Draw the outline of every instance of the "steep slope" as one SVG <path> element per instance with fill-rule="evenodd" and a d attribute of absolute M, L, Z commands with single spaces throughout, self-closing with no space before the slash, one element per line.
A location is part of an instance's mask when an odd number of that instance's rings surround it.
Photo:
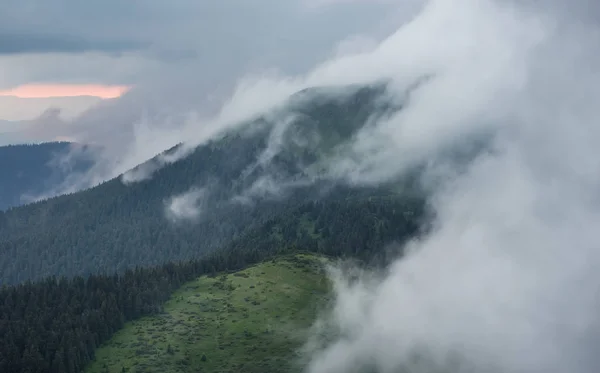
<path fill-rule="evenodd" d="M 352 197 L 360 199 L 379 193 L 387 194 L 386 188 L 374 189 L 359 189 L 344 187 L 327 180 L 318 180 L 319 172 L 331 153 L 337 151 L 375 116 L 384 116 L 399 108 L 386 101 L 384 84 L 364 87 L 351 87 L 302 92 L 292 97 L 288 105 L 276 112 L 254 119 L 251 123 L 199 147 L 187 157 L 157 170 L 152 178 L 127 185 L 119 179 L 114 179 L 92 189 L 15 209 L 0 215 L 0 283 L 13 283 L 55 275 L 69 275 L 119 271 L 139 265 L 156 265 L 167 261 L 189 259 L 230 243 L 236 238 L 284 212 L 315 200 L 337 201 Z M 169 218 L 182 218 L 177 206 L 184 207 L 184 217 L 195 218 L 190 221 L 169 222 Z M 179 199 L 175 205 L 170 197 L 179 195 Z"/>
<path fill-rule="evenodd" d="M 69 152 L 69 148 L 76 145 L 65 142 L 53 142 L 40 144 L 0 146 L 0 211 L 28 202 L 28 198 L 37 196 L 60 185 L 71 172 L 83 171 L 90 166 L 90 161 L 84 157 L 76 159 L 70 159 L 70 163 L 56 164 L 52 163 Z"/>
<path fill-rule="evenodd" d="M 325 305 L 329 284 L 323 273 L 321 259 L 310 255 L 293 255 L 264 262 L 238 272 L 210 277 L 204 276 L 183 285 L 165 305 L 163 313 L 130 322 L 103 346 L 96 351 L 96 359 L 85 370 L 90 373 L 122 372 L 123 368 L 129 372 L 224 372 L 228 371 L 261 372 L 301 372 L 302 368 L 301 346 L 307 339 L 309 328 L 316 318 L 317 310 Z"/>

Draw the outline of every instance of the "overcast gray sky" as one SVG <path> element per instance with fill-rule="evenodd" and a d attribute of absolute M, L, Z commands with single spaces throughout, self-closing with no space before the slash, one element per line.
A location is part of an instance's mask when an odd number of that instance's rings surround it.
<path fill-rule="evenodd" d="M 104 105 L 101 110 L 107 110 L 107 121 L 128 124 L 151 112 L 182 113 L 191 110 L 215 109 L 227 95 L 237 80 L 247 74 L 274 70 L 287 75 L 305 72 L 341 49 L 346 52 L 371 46 L 394 31 L 401 20 L 410 18 L 422 0 L 388 0 L 233 0 L 229 1 L 189 0 L 160 1 L 156 0 L 90 0 L 83 2 L 76 0 L 5 0 L 0 13 L 0 91 L 27 84 L 84 84 L 129 85 L 134 87 L 126 97 Z M 63 117 L 75 116 L 99 101 L 78 98 L 30 99 L 0 96 L 0 120 L 32 120 L 50 107 L 61 107 Z M 28 139 L 36 141 L 71 135 L 36 121 L 43 130 Z M 24 137 L 14 133 L 15 125 L 0 124 L 0 144 L 20 140 Z"/>
<path fill-rule="evenodd" d="M 328 2 L 317 8 L 308 5 L 320 2 L 313 0 L 197 1 L 187 0 L 157 1 L 90 0 L 83 2 L 72 0 L 7 0 L 0 16 L 0 51 L 4 73 L 0 82 L 0 86 L 5 87 L 34 81 L 133 84 L 147 81 L 152 72 L 193 67 L 197 74 L 202 75 L 202 69 L 221 74 L 254 66 L 274 65 L 290 70 L 304 68 L 329 51 L 334 43 L 354 33 L 377 32 L 389 6 L 382 2 Z"/>

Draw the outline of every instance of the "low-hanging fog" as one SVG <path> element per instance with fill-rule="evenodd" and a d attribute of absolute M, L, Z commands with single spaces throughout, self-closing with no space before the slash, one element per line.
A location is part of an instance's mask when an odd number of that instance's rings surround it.
<path fill-rule="evenodd" d="M 384 274 L 351 281 L 343 271 L 334 271 L 336 298 L 333 309 L 322 318 L 337 328 L 341 337 L 312 353 L 309 373 L 374 371 L 385 372 L 597 372 L 600 367 L 597 348 L 600 341 L 599 250 L 597 227 L 600 222 L 600 125 L 600 74 L 597 11 L 591 3 L 574 1 L 570 10 L 552 2 L 430 1 L 419 16 L 379 47 L 391 46 L 378 61 L 370 61 L 373 70 L 388 68 L 394 77 L 430 69 L 436 76 L 414 95 L 408 108 L 393 120 L 378 126 L 382 136 L 368 136 L 356 144 L 363 148 L 378 149 L 353 168 L 353 180 L 371 182 L 383 180 L 398 172 L 407 158 L 421 157 L 445 142 L 485 126 L 495 131 L 493 146 L 470 164 L 465 172 L 450 173 L 445 182 L 438 184 L 431 204 L 437 215 L 430 233 L 407 244 L 407 256 L 394 262 Z"/>

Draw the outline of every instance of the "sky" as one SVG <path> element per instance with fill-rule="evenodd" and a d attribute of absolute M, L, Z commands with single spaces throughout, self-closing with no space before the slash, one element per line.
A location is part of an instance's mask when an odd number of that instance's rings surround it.
<path fill-rule="evenodd" d="M 159 101 L 164 110 L 182 111 L 203 108 L 208 96 L 227 94 L 236 80 L 247 74 L 276 69 L 289 74 L 306 70 L 335 51 L 338 45 L 343 51 L 367 46 L 371 39 L 381 38 L 393 29 L 394 17 L 391 1 L 329 0 L 294 0 L 290 1 L 258 0 L 251 3 L 239 0 L 225 2 L 176 0 L 167 3 L 156 0 L 141 1 L 91 0 L 84 3 L 73 0 L 58 0 L 50 2 L 41 0 L 16 1 L 9 0 L 0 16 L 0 120 L 32 120 L 50 107 L 62 108 L 62 115 L 71 118 L 97 104 L 98 100 L 73 97 L 115 98 L 128 91 L 136 102 L 131 114 L 131 120 L 142 115 L 142 111 Z M 419 0 L 407 0 L 406 8 L 410 11 Z M 29 100 L 28 98 L 50 98 L 54 100 Z M 47 140 L 49 134 L 45 133 L 40 139 Z"/>
<path fill-rule="evenodd" d="M 11 89 L 0 91 L 0 96 L 6 96 L 24 99 L 33 98 L 73 97 L 84 96 L 96 97 L 102 99 L 118 98 L 131 88 L 127 86 L 104 85 L 98 84 L 94 85 L 90 84 L 66 84 L 56 83 L 54 84 L 30 84 L 20 85 Z"/>
<path fill-rule="evenodd" d="M 285 83 L 274 89 L 263 81 L 303 75 L 332 58 L 370 50 L 415 14 L 422 5 L 423 0 L 294 0 L 288 1 L 258 0 L 251 3 L 241 0 L 223 2 L 176 0 L 167 3 L 155 0 L 125 2 L 118 0 L 78 2 L 74 0 L 46 1 L 39 0 L 12 1 L 0 17 L 0 144 L 47 141 L 63 139 L 99 146 L 98 164 L 88 176 L 60 192 L 77 190 L 114 177 L 190 137 L 200 141 L 225 122 L 229 123 L 270 105 L 275 99 L 284 99 L 291 93 Z M 261 85 L 270 92 L 255 94 L 252 102 L 246 100 L 247 93 Z"/>

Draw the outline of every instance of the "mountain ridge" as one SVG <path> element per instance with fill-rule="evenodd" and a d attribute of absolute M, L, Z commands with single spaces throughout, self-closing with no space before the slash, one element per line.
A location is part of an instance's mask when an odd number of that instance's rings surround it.
<path fill-rule="evenodd" d="M 389 186 L 358 188 L 307 172 L 309 166 L 328 159 L 327 150 L 345 144 L 375 116 L 387 114 L 378 109 L 385 91 L 381 86 L 367 86 L 350 92 L 341 99 L 335 95 L 329 99 L 322 96 L 301 106 L 304 116 L 295 115 L 298 109 L 292 109 L 278 116 L 263 116 L 251 121 L 256 125 L 249 131 L 240 130 L 227 133 L 198 147 L 189 155 L 156 170 L 151 178 L 126 185 L 118 177 L 85 191 L 49 199 L 0 214 L 0 283 L 14 283 L 56 275 L 75 275 L 119 272 L 137 265 L 158 265 L 167 261 L 193 259 L 225 246 L 247 231 L 258 228 L 265 222 L 291 209 L 319 200 L 330 201 L 351 196 L 366 198 L 378 190 L 385 191 Z M 173 202 L 173 197 L 181 196 L 196 217 L 191 220 L 168 221 Z M 293 118 L 289 123 L 277 121 L 288 114 Z M 403 200 L 402 193 L 397 193 L 398 201 Z M 197 189 L 204 189 L 204 193 L 196 193 Z"/>

